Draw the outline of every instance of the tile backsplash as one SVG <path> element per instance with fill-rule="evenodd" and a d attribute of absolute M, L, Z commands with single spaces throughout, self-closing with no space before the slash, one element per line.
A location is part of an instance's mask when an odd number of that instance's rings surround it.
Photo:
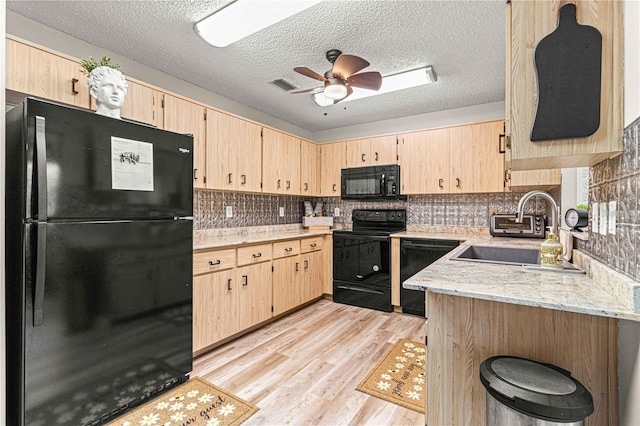
<path fill-rule="evenodd" d="M 407 209 L 408 225 L 478 227 L 488 227 L 489 212 L 494 207 L 501 213 L 514 213 L 518 202 L 523 193 L 489 193 L 484 194 L 419 195 L 408 197 L 407 201 L 391 202 L 366 202 L 344 201 L 338 197 L 316 198 L 311 199 L 312 203 L 323 202 L 325 215 L 333 217 L 335 208 L 340 208 L 340 216 L 334 218 L 334 223 L 347 227 L 351 227 L 351 214 L 354 209 L 394 208 Z M 194 195 L 194 228 L 199 230 L 301 223 L 304 210 L 304 202 L 309 197 L 253 194 L 200 190 L 195 190 Z M 527 206 L 527 212 L 541 214 L 547 210 L 546 201 L 536 199 Z M 232 207 L 232 217 L 226 218 L 226 206 Z M 279 207 L 284 207 L 285 217 L 279 217 Z M 551 193 L 554 198 L 559 199 L 559 190 Z"/>
<path fill-rule="evenodd" d="M 625 129 L 623 139 L 623 153 L 615 158 L 609 159 L 596 165 L 590 169 L 589 180 L 589 204 L 590 208 L 588 241 L 578 241 L 577 247 L 614 269 L 636 280 L 640 280 L 640 216 L 639 190 L 638 183 L 640 176 L 640 155 L 639 151 L 640 137 L 640 118 Z M 593 218 L 591 206 L 595 203 L 608 203 L 616 200 L 617 208 L 615 234 L 599 234 L 592 229 Z"/>

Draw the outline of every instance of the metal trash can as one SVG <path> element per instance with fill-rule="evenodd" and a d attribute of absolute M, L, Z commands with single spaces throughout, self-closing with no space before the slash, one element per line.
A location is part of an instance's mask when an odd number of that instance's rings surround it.
<path fill-rule="evenodd" d="M 584 386 L 571 376 L 569 372 L 550 364 L 544 364 L 521 358 L 508 356 L 495 356 L 484 361 L 480 367 L 480 379 L 487 391 L 486 412 L 486 426 L 514 426 L 583 425 L 586 417 L 593 413 L 594 409 L 592 396 Z"/>

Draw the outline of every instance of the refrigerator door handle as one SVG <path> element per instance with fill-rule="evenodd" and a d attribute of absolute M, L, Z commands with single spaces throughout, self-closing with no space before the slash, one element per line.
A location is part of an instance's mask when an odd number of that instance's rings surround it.
<path fill-rule="evenodd" d="M 38 221 L 46 221 L 48 216 L 47 211 L 47 155 L 45 125 L 45 118 L 41 116 L 36 116 L 36 129 L 35 140 L 37 160 L 36 168 L 37 166 L 38 194 Z"/>
<path fill-rule="evenodd" d="M 42 325 L 43 323 L 44 297 L 45 293 L 46 258 L 47 234 L 47 223 L 37 223 L 37 240 L 36 263 L 34 296 L 33 307 L 33 327 Z"/>

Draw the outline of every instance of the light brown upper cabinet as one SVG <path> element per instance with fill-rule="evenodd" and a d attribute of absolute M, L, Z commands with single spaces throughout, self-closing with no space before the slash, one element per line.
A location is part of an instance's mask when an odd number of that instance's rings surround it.
<path fill-rule="evenodd" d="M 623 59 L 622 2 L 605 0 L 576 0 L 577 20 L 579 24 L 595 27 L 602 35 L 600 126 L 590 137 L 532 142 L 530 136 L 536 112 L 537 80 L 534 64 L 534 54 L 536 47 L 541 40 L 557 28 L 558 7 L 566 2 L 539 0 L 512 0 L 507 2 L 506 25 L 506 108 L 507 134 L 510 138 L 510 150 L 509 167 L 513 170 L 550 169 L 591 166 L 622 152 L 622 141 L 623 121 L 622 111 Z"/>
<path fill-rule="evenodd" d="M 389 164 L 396 164 L 396 135 L 382 136 L 370 138 L 356 139 L 346 141 L 346 167 L 358 167 Z"/>
<path fill-rule="evenodd" d="M 398 156 L 401 167 L 401 194 L 466 193 L 499 192 L 504 191 L 504 156 L 501 135 L 505 124 L 502 120 L 407 133 L 399 136 Z"/>
<path fill-rule="evenodd" d="M 278 131 L 268 128 L 263 128 L 263 148 L 262 152 L 263 176 L 263 192 L 267 193 L 296 195 L 300 195 L 300 161 L 301 141 L 300 139 Z"/>
<path fill-rule="evenodd" d="M 262 157 L 261 126 L 212 109 L 207 109 L 206 131 L 207 151 L 207 187 L 212 189 L 257 192 L 261 192 L 261 171 Z"/>
<path fill-rule="evenodd" d="M 449 128 L 442 128 L 409 133 L 399 136 L 398 153 L 401 175 L 401 195 L 418 194 L 449 193 L 450 185 L 449 177 L 450 165 Z"/>
<path fill-rule="evenodd" d="M 507 191 L 520 192 L 524 192 L 536 189 L 548 191 L 561 185 L 561 169 L 544 169 L 542 170 L 532 170 L 508 171 L 507 176 Z"/>
<path fill-rule="evenodd" d="M 87 81 L 87 75 L 81 72 L 82 67 L 79 62 L 21 42 L 7 37 L 6 42 L 7 63 L 6 78 L 6 88 L 13 91 L 81 107 L 90 108 L 90 99 Z"/>
<path fill-rule="evenodd" d="M 324 143 L 320 144 L 320 196 L 327 197 L 331 197 L 340 196 L 341 174 L 341 169 L 345 167 L 346 147 L 346 142 L 336 142 L 332 143 Z"/>
<path fill-rule="evenodd" d="M 301 184 L 300 193 L 304 196 L 318 196 L 320 189 L 320 168 L 319 164 L 320 148 L 316 143 L 302 140 L 301 145 L 300 170 L 301 178 Z"/>
<path fill-rule="evenodd" d="M 178 97 L 165 93 L 163 96 L 163 128 L 177 133 L 190 134 L 194 136 L 193 163 L 194 188 L 208 188 L 206 174 L 206 161 L 205 136 L 206 132 L 205 117 L 205 109 L 202 105 L 194 103 Z"/>

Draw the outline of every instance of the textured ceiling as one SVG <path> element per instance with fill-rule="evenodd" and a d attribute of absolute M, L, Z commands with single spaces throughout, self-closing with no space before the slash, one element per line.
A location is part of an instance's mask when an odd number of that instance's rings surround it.
<path fill-rule="evenodd" d="M 210 14 L 227 0 L 197 1 L 104 1 L 94 0 L 72 1 L 21 1 L 6 1 L 8 9 L 43 24 L 271 115 L 311 132 L 504 100 L 505 0 L 373 0 L 327 0 L 299 14 L 224 48 L 215 48 L 204 42 L 193 30 L 194 23 Z M 289 94 L 269 82 L 282 78 L 302 89 L 319 87 L 321 83 L 294 72 L 294 66 L 306 66 L 321 74 L 332 67 L 325 57 L 325 52 L 333 48 L 368 59 L 372 66 L 363 71 L 379 71 L 383 76 L 432 64 L 438 76 L 438 83 L 325 107 L 316 106 L 309 94 Z"/>

